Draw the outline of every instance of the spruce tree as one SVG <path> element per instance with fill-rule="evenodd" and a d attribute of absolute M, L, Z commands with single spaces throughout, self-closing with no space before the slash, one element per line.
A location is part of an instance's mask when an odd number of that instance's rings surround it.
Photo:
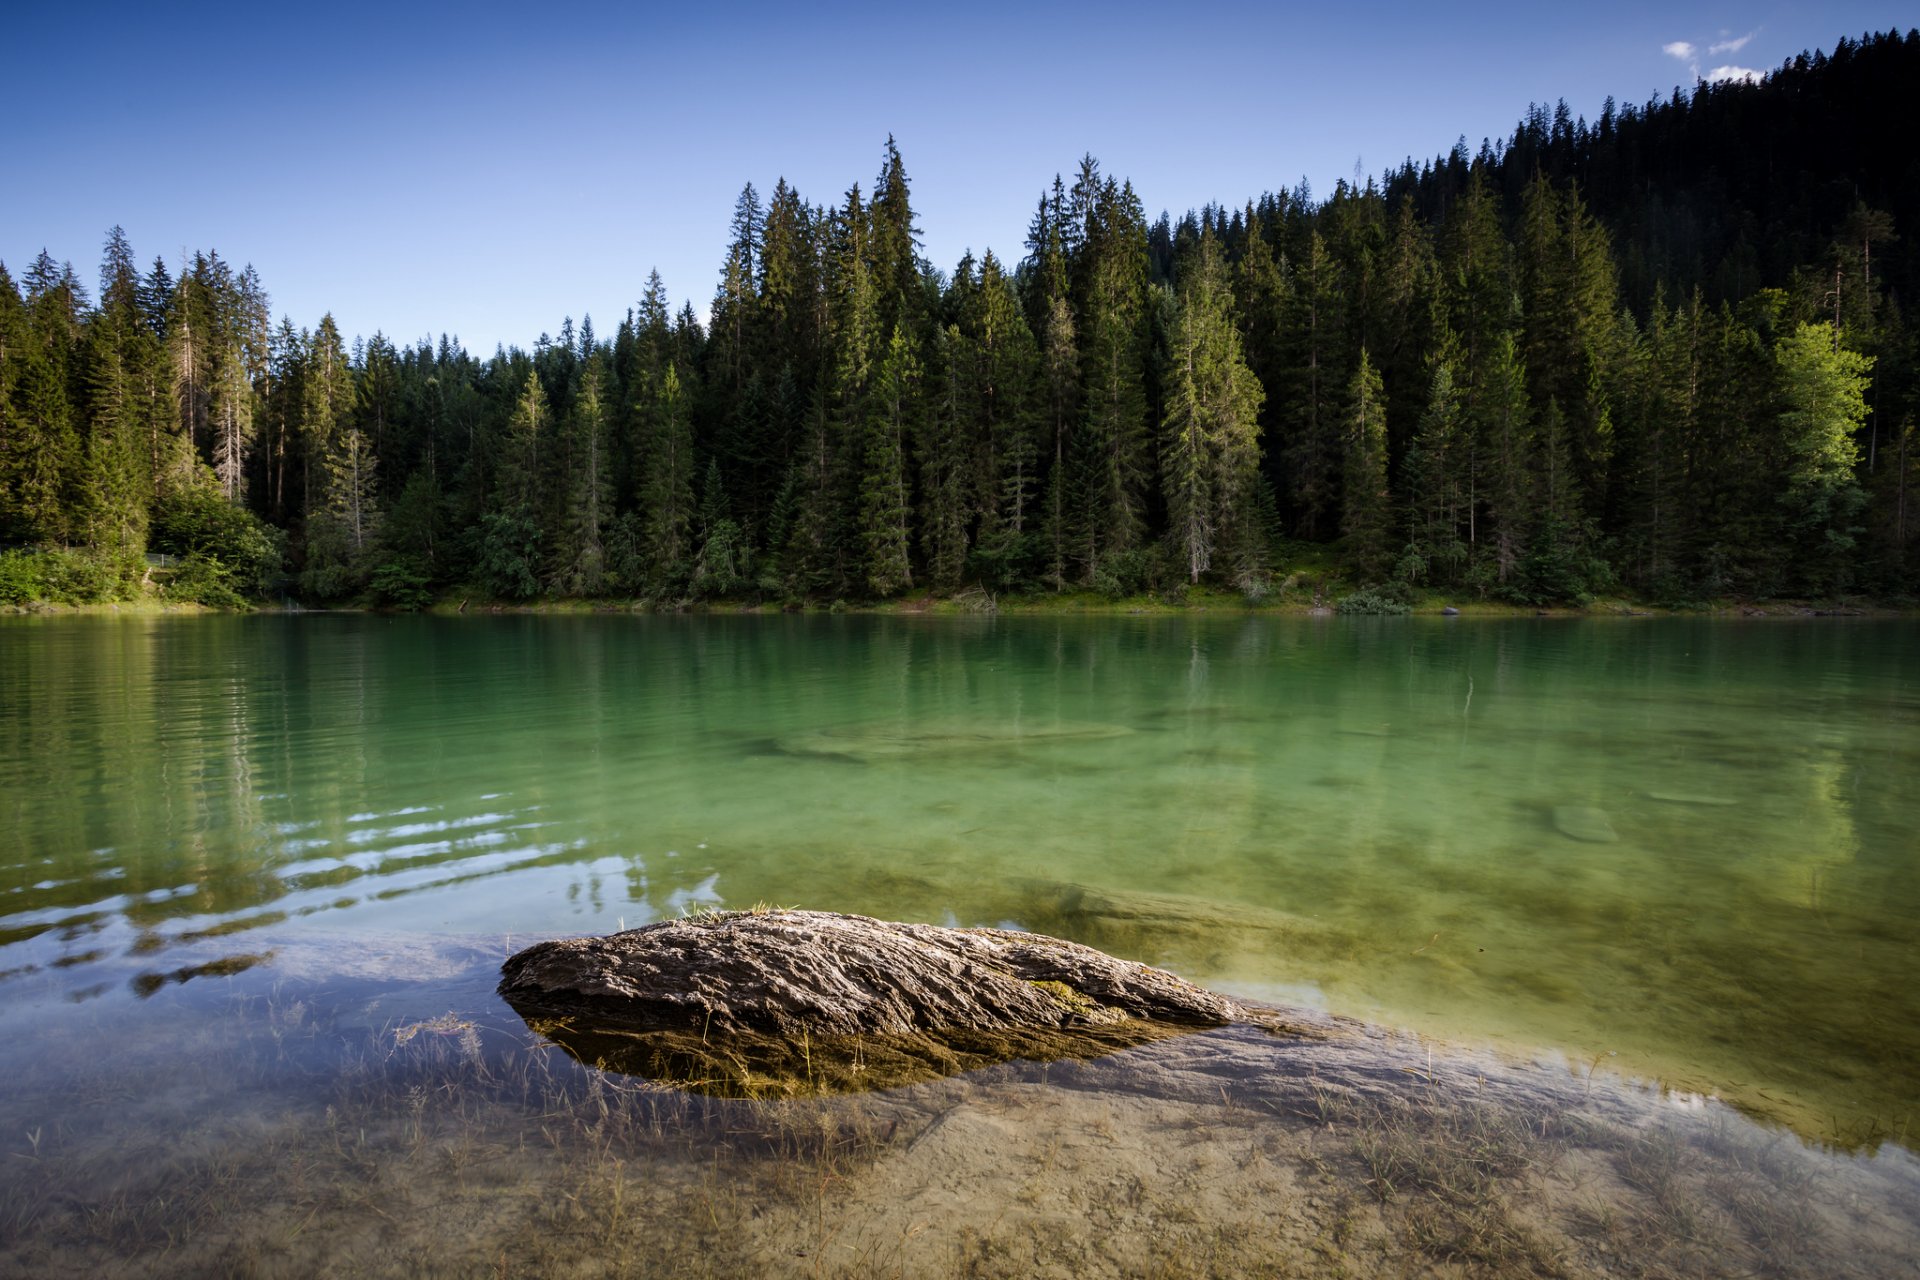
<path fill-rule="evenodd" d="M 565 595 L 595 595 L 603 589 L 606 579 L 606 533 L 611 520 L 612 500 L 605 365 L 600 352 L 590 354 L 582 367 L 579 389 L 574 398 L 567 435 L 567 500 L 559 548 L 556 584 Z"/>
<path fill-rule="evenodd" d="M 693 503 L 693 447 L 691 398 L 684 389 L 677 362 L 668 363 L 659 390 L 646 449 L 645 484 L 639 502 L 645 533 L 644 544 L 652 591 L 663 596 L 680 590 L 691 571 Z"/>
<path fill-rule="evenodd" d="M 1196 583 L 1209 569 L 1220 541 L 1251 525 L 1249 509 L 1258 463 L 1258 412 L 1265 394 L 1243 360 L 1223 254 L 1216 239 L 1204 234 L 1181 274 L 1176 315 L 1170 342 L 1167 403 L 1161 434 L 1161 465 L 1171 537 L 1189 581 Z"/>
<path fill-rule="evenodd" d="M 864 465 L 860 486 L 859 532 L 863 549 L 863 578 L 867 589 L 883 598 L 913 585 L 909 554 L 909 499 L 907 483 L 906 442 L 914 435 L 918 409 L 920 366 L 901 327 L 896 325 L 874 376 L 865 435 Z"/>
<path fill-rule="evenodd" d="M 1444 583 L 1457 582 L 1469 556 L 1464 534 L 1468 505 L 1466 478 L 1472 443 L 1463 423 L 1460 398 L 1447 348 L 1443 346 L 1433 366 L 1425 409 L 1403 465 L 1403 505 L 1408 516 L 1409 573 Z"/>
<path fill-rule="evenodd" d="M 1082 410 L 1078 434 L 1064 462 L 1069 469 L 1066 496 L 1074 557 L 1086 582 L 1094 581 L 1111 558 L 1138 545 L 1145 534 L 1145 489 L 1149 468 L 1146 371 L 1149 324 L 1145 270 L 1145 225 L 1135 197 L 1109 180 L 1100 185 L 1089 157 L 1070 203 L 1069 226 L 1082 228 L 1085 239 Z"/>
<path fill-rule="evenodd" d="M 1388 460 L 1385 396 L 1380 377 L 1363 346 L 1349 389 L 1343 436 L 1344 455 L 1341 530 L 1348 559 L 1363 580 L 1381 579 L 1389 568 L 1393 519 L 1387 482 Z"/>
<path fill-rule="evenodd" d="M 1532 414 L 1525 387 L 1525 371 L 1513 332 L 1503 330 L 1491 341 L 1491 349 L 1483 363 L 1480 381 L 1469 400 L 1469 412 L 1475 434 L 1475 495 L 1486 513 L 1488 529 L 1475 534 L 1486 554 L 1488 571 L 1493 581 L 1504 588 L 1511 582 L 1528 541 L 1532 513 L 1533 429 Z"/>
<path fill-rule="evenodd" d="M 934 590 L 950 593 L 960 585 L 970 546 L 970 457 L 967 434 L 968 415 L 964 402 L 972 350 L 956 324 L 936 333 L 933 348 L 933 377 L 921 434 L 915 450 L 919 460 L 920 524 L 924 558 Z"/>
<path fill-rule="evenodd" d="M 1341 299 L 1337 267 L 1324 237 L 1317 230 L 1310 232 L 1293 288 L 1288 296 L 1287 335 L 1290 409 L 1281 443 L 1289 483 L 1286 488 L 1298 533 L 1307 538 L 1325 538 L 1338 526 L 1340 466 L 1340 398 L 1345 385 Z"/>

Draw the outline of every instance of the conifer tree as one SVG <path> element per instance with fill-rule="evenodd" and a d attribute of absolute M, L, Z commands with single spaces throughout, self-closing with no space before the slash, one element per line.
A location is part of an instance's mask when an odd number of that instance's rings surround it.
<path fill-rule="evenodd" d="M 970 547 L 969 456 L 966 428 L 968 415 L 962 401 L 967 384 L 970 347 L 956 324 L 936 332 L 933 348 L 934 388 L 926 397 L 927 409 L 916 451 L 919 461 L 921 508 L 920 522 L 924 557 L 934 591 L 951 592 L 960 585 Z"/>
<path fill-rule="evenodd" d="M 116 226 L 110 234 L 103 263 L 100 307 L 87 324 L 84 348 L 86 437 L 83 465 L 81 523 L 88 544 L 131 554 L 144 549 L 152 497 L 147 445 L 150 431 L 158 429 L 149 392 L 157 373 L 158 345 L 146 330 L 139 309 L 139 278 L 125 234 Z"/>
<path fill-rule="evenodd" d="M 368 559 L 380 522 L 376 475 L 377 467 L 369 438 L 356 424 L 336 428 L 321 460 L 321 505 L 308 516 L 306 531 L 306 564 L 301 576 L 303 589 L 313 596 L 329 600 L 347 596 L 363 586 L 372 567 Z"/>
<path fill-rule="evenodd" d="M 906 442 L 915 432 L 920 366 L 900 326 L 896 325 L 874 377 L 867 418 L 864 465 L 860 487 L 860 533 L 863 549 L 864 583 L 875 595 L 884 597 L 913 585 L 909 556 L 909 501 L 906 465 Z"/>
<path fill-rule="evenodd" d="M 1039 352 L 1046 479 L 1044 503 L 1045 582 L 1054 590 L 1064 589 L 1068 578 L 1070 529 L 1068 457 L 1080 417 L 1080 353 L 1069 287 L 1069 264 L 1064 237 L 1065 191 L 1057 175 L 1051 192 L 1043 193 L 1027 242 L 1029 253 L 1024 272 L 1028 287 L 1028 311 Z"/>
<path fill-rule="evenodd" d="M 79 474 L 79 442 L 70 394 L 71 357 L 80 306 L 71 277 L 43 251 L 27 274 L 24 304 L 13 315 L 16 347 L 8 352 L 11 409 L 0 479 L 4 481 L 6 508 L 0 515 L 0 526 L 10 538 L 30 542 L 66 542 L 74 536 L 72 513 L 73 485 Z"/>
<path fill-rule="evenodd" d="M 692 573 L 692 587 L 697 595 L 720 598 L 734 592 L 746 578 L 747 568 L 739 527 L 728 513 L 725 487 L 717 458 L 709 459 L 702 487 L 698 534 L 699 545 Z"/>
<path fill-rule="evenodd" d="M 1387 428 L 1385 420 L 1385 397 L 1380 377 L 1363 346 L 1349 390 L 1343 437 L 1344 452 L 1341 533 L 1346 545 L 1346 556 L 1364 580 L 1382 578 L 1389 566 L 1391 529 L 1393 524 L 1387 480 Z"/>
<path fill-rule="evenodd" d="M 1778 421 L 1787 456 L 1784 501 L 1795 541 L 1805 561 L 1801 574 L 1807 585 L 1822 591 L 1840 591 L 1849 584 L 1849 558 L 1864 497 L 1854 473 L 1861 456 L 1856 434 L 1867 416 L 1866 390 L 1874 360 L 1844 347 L 1831 323 L 1800 323 L 1775 348 L 1783 405 Z"/>
<path fill-rule="evenodd" d="M 921 269 L 919 228 L 915 225 L 904 162 L 891 134 L 887 140 L 882 170 L 875 183 L 870 211 L 870 244 L 871 286 L 874 290 L 877 332 L 888 333 L 902 325 L 910 336 L 918 330 L 923 318 L 920 284 Z"/>
<path fill-rule="evenodd" d="M 582 367 L 579 390 L 574 398 L 567 436 L 568 481 L 565 519 L 559 544 L 558 588 L 567 595 L 592 595 L 602 591 L 606 578 L 606 532 L 611 520 L 612 491 L 611 487 L 605 366 L 600 352 L 590 354 Z"/>
<path fill-rule="evenodd" d="M 496 479 L 499 508 L 538 525 L 538 515 L 542 507 L 543 457 L 550 449 L 551 413 L 546 392 L 536 369 L 529 367 L 508 421 Z"/>
<path fill-rule="evenodd" d="M 332 314 L 323 315 L 316 329 L 308 336 L 305 366 L 301 376 L 300 439 L 302 459 L 302 509 L 308 513 L 316 509 L 322 497 L 316 490 L 315 463 L 325 455 L 338 431 L 349 417 L 353 402 L 351 372 L 344 346 Z"/>
<path fill-rule="evenodd" d="M 645 549 L 654 592 L 663 594 L 677 589 L 685 582 L 691 569 L 693 502 L 692 479 L 694 464 L 690 397 L 684 389 L 677 362 L 668 363 L 659 389 L 646 452 L 645 484 L 639 503 L 645 530 Z"/>
<path fill-rule="evenodd" d="M 1483 363 L 1481 379 L 1468 403 L 1476 438 L 1476 480 L 1484 477 L 1477 496 L 1486 511 L 1490 538 L 1486 539 L 1492 577 L 1502 588 L 1511 582 L 1528 540 L 1533 452 L 1532 414 L 1525 387 L 1525 371 L 1513 332 L 1500 331 Z"/>
<path fill-rule="evenodd" d="M 1216 239 L 1204 234 L 1182 274 L 1170 346 L 1167 403 L 1162 428 L 1161 461 L 1171 535 L 1190 583 L 1210 569 L 1219 540 L 1250 524 L 1247 509 L 1258 464 L 1258 412 L 1265 394 L 1243 360 L 1223 254 Z"/>
<path fill-rule="evenodd" d="M 1309 538 L 1323 538 L 1335 530 L 1339 508 L 1341 391 L 1345 384 L 1338 272 L 1326 240 L 1317 230 L 1310 232 L 1289 301 L 1288 346 L 1290 412 L 1282 445 L 1290 481 L 1288 488 L 1299 534 Z"/>
<path fill-rule="evenodd" d="M 1412 572 L 1442 583 L 1454 583 L 1468 560 L 1468 547 L 1463 535 L 1467 517 L 1466 470 L 1473 444 L 1463 425 L 1459 391 L 1453 379 L 1452 364 L 1444 345 L 1432 368 L 1426 405 L 1403 467 L 1404 507 L 1408 514 L 1408 546 Z"/>
<path fill-rule="evenodd" d="M 1112 556 L 1138 545 L 1145 532 L 1145 485 L 1148 469 L 1148 401 L 1145 381 L 1148 325 L 1144 243 L 1145 227 L 1137 199 L 1108 180 L 1096 188 L 1097 173 L 1088 159 L 1070 205 L 1069 225 L 1084 228 L 1086 293 L 1081 351 L 1084 369 L 1080 430 L 1064 464 L 1070 469 L 1066 495 L 1074 554 L 1085 580 L 1092 583 Z"/>

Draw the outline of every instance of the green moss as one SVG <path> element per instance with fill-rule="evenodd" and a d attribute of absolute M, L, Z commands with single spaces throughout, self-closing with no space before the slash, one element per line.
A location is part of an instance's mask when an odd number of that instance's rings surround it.
<path fill-rule="evenodd" d="M 1052 980 L 1034 980 L 1031 985 L 1047 993 L 1060 1005 L 1082 1015 L 1092 1011 L 1098 1006 L 1092 999 L 1063 982 Z"/>

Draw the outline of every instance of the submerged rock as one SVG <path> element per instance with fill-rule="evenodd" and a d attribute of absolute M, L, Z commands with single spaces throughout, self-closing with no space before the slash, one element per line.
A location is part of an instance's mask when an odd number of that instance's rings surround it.
<path fill-rule="evenodd" d="M 589 1063 L 708 1092 L 751 1095 L 832 1092 L 891 1086 L 1015 1058 L 1089 1057 L 1246 1016 L 1236 1004 L 1173 975 L 1045 935 L 885 922 L 862 916 L 791 910 L 703 914 L 601 937 L 571 938 L 536 944 L 507 959 L 498 993 L 537 1030 Z"/>
<path fill-rule="evenodd" d="M 1653 790 L 1646 793 L 1649 799 L 1664 803 L 1700 807 L 1732 807 L 1738 804 L 1737 800 L 1723 796 L 1706 794 Z"/>
<path fill-rule="evenodd" d="M 1554 808 L 1552 815 L 1555 827 L 1563 835 L 1576 840 L 1593 843 L 1609 843 L 1617 841 L 1618 837 L 1606 812 L 1596 807 L 1575 805 L 1562 805 Z"/>
<path fill-rule="evenodd" d="M 812 731 L 777 738 L 775 748 L 788 755 L 821 757 L 863 763 L 953 755 L 993 755 L 1028 749 L 1100 741 L 1125 736 L 1134 731 L 1124 725 L 1094 723 L 1054 722 L 1036 724 L 982 725 L 972 723 L 907 725 L 890 722 Z"/>

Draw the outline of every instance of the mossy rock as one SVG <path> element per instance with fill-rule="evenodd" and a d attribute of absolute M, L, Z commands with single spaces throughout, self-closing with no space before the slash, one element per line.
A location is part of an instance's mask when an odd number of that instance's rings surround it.
<path fill-rule="evenodd" d="M 1058 938 L 1009 931 L 892 923 L 855 915 L 779 910 L 707 914 L 605 936 L 556 940 L 527 948 L 506 960 L 498 993 L 535 1028 L 585 1062 L 705 1092 L 753 1096 L 781 1096 L 887 1087 L 1013 1059 L 1088 1057 L 1244 1017 L 1235 1003 L 1170 974 Z"/>

